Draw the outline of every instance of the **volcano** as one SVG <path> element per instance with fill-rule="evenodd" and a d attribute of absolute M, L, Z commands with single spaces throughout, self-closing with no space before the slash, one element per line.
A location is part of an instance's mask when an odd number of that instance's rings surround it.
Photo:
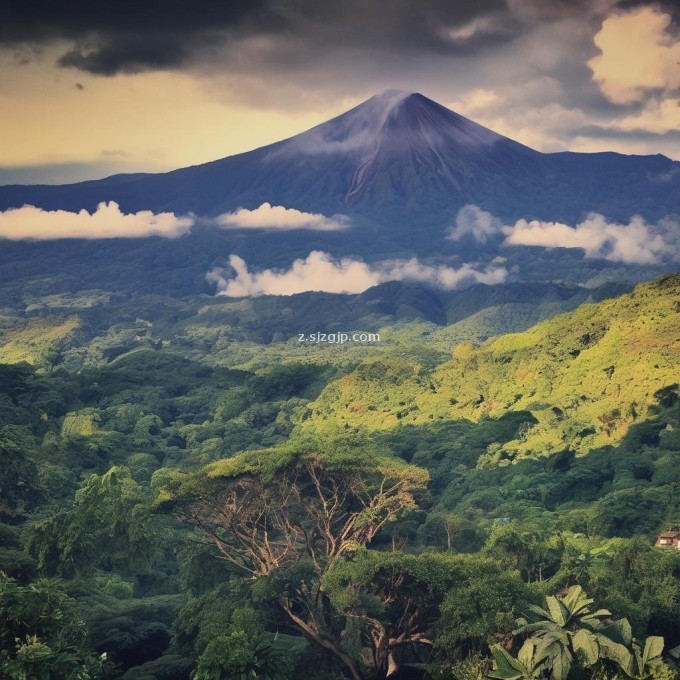
<path fill-rule="evenodd" d="M 473 203 L 505 219 L 534 218 L 573 221 L 594 210 L 614 219 L 628 219 L 635 213 L 654 220 L 680 211 L 680 164 L 662 156 L 630 156 L 614 153 L 541 153 L 490 130 L 419 94 L 390 91 L 373 97 L 345 113 L 299 135 L 249 152 L 203 164 L 160 174 L 119 175 L 101 180 L 61 186 L 0 186 L 0 209 L 30 204 L 47 209 L 93 210 L 100 201 L 115 200 L 125 212 L 143 209 L 212 216 L 242 207 L 253 209 L 265 202 L 325 214 L 343 213 L 386 229 L 442 227 L 464 204 Z"/>

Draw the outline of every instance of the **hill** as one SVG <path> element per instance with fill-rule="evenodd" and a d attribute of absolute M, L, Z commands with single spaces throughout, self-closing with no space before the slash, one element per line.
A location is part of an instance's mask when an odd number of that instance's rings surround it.
<path fill-rule="evenodd" d="M 439 291 L 417 284 L 389 281 L 357 295 L 314 293 L 233 300 L 208 296 L 177 297 L 112 293 L 95 289 L 66 294 L 35 295 L 15 286 L 11 290 L 20 297 L 0 315 L 0 360 L 8 364 L 25 360 L 45 368 L 61 365 L 77 371 L 85 365 L 104 366 L 123 354 L 142 347 L 167 347 L 167 351 L 211 365 L 268 368 L 279 363 L 295 361 L 352 366 L 364 358 L 405 352 L 429 363 L 443 361 L 453 343 L 484 340 L 495 334 L 524 330 L 539 321 L 589 301 L 601 300 L 629 289 L 620 285 L 606 285 L 593 289 L 555 284 L 517 283 L 500 286 L 476 285 L 464 291 Z M 323 332 L 329 334 L 354 331 L 379 333 L 381 342 L 372 345 L 349 343 L 328 349 L 328 345 L 298 342 L 299 333 Z"/>
<path fill-rule="evenodd" d="M 498 463 L 570 450 L 580 453 L 621 440 L 632 424 L 645 419 L 660 390 L 678 382 L 678 363 L 680 359 L 680 276 L 674 274 L 637 287 L 631 294 L 589 305 L 541 323 L 527 331 L 492 339 L 478 347 L 468 343 L 455 347 L 452 358 L 430 371 L 408 360 L 366 361 L 351 373 L 330 384 L 309 408 L 309 418 L 301 423 L 304 429 L 321 430 L 347 426 L 381 431 L 405 425 L 468 419 L 474 421 L 499 417 L 508 412 L 528 411 L 536 422 L 524 428 L 520 436 L 489 451 L 488 461 Z"/>

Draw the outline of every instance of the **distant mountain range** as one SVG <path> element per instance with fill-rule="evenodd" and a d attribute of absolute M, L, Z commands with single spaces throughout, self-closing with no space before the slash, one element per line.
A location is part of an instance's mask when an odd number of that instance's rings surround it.
<path fill-rule="evenodd" d="M 661 155 L 629 156 L 616 153 L 541 153 L 483 127 L 419 94 L 388 91 L 300 135 L 242 154 L 161 174 L 132 174 L 67 185 L 13 185 L 0 187 L 0 210 L 30 204 L 44 209 L 93 210 L 102 201 L 116 201 L 125 213 L 148 209 L 209 218 L 241 208 L 254 209 L 264 203 L 330 216 L 340 214 L 350 217 L 352 228 L 337 232 L 241 230 L 195 227 L 191 234 L 176 240 L 134 239 L 102 242 L 4 243 L 0 255 L 0 275 L 5 281 L 26 276 L 69 276 L 71 289 L 82 286 L 160 290 L 176 295 L 210 290 L 204 279 L 206 271 L 234 251 L 255 267 L 283 267 L 314 250 L 371 261 L 392 258 L 446 258 L 460 261 L 487 260 L 494 256 L 485 244 L 447 241 L 447 231 L 461 207 L 471 203 L 507 222 L 524 218 L 562 221 L 572 225 L 594 210 L 612 220 L 628 221 L 635 213 L 652 222 L 680 212 L 680 163 Z M 536 249 L 511 248 L 510 265 L 518 264 L 525 278 L 585 281 L 604 265 L 588 261 L 585 274 L 579 257 L 564 260 Z"/>

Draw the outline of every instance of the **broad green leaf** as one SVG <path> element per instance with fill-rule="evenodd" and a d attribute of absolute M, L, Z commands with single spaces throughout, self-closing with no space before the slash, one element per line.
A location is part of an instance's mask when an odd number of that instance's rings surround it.
<path fill-rule="evenodd" d="M 492 653 L 497 667 L 489 673 L 489 677 L 501 680 L 515 680 L 526 677 L 526 669 L 505 650 L 501 646 L 497 645 L 491 648 Z"/>
<path fill-rule="evenodd" d="M 627 619 L 622 619 L 620 620 L 597 628 L 597 633 L 605 636 L 614 642 L 625 645 L 630 645 L 632 640 L 632 632 L 630 624 Z"/>
<path fill-rule="evenodd" d="M 565 600 L 569 600 L 571 602 L 575 602 L 582 595 L 583 591 L 582 587 L 579 585 L 576 585 L 569 587 L 567 593 L 564 597 Z"/>
<path fill-rule="evenodd" d="M 657 636 L 650 636 L 646 639 L 642 659 L 642 666 L 641 671 L 653 660 L 661 657 L 664 646 L 664 638 Z"/>
<path fill-rule="evenodd" d="M 534 665 L 535 657 L 536 645 L 531 639 L 527 639 L 524 643 L 519 652 L 517 658 L 520 663 L 528 669 L 532 669 Z"/>
<path fill-rule="evenodd" d="M 593 603 L 593 599 L 587 597 L 580 586 L 577 585 L 570 588 L 567 594 L 562 598 L 565 605 L 570 610 L 572 617 L 583 613 L 587 613 L 588 606 Z"/>
<path fill-rule="evenodd" d="M 574 649 L 582 664 L 587 667 L 596 664 L 600 657 L 600 647 L 596 636 L 591 632 L 581 628 L 572 638 L 572 644 Z"/>
<path fill-rule="evenodd" d="M 632 676 L 636 675 L 636 665 L 635 658 L 631 652 L 622 644 L 614 642 L 609 638 L 598 634 L 598 639 L 601 651 L 601 656 L 612 661 L 618 665 L 627 675 Z"/>
<path fill-rule="evenodd" d="M 524 625 L 514 631 L 515 634 L 528 634 L 536 632 L 542 632 L 547 633 L 555 629 L 559 628 L 559 626 L 551 621 L 542 621 Z"/>
<path fill-rule="evenodd" d="M 569 611 L 557 598 L 550 596 L 546 598 L 546 600 L 550 614 L 551 619 L 560 626 L 565 626 L 569 617 Z"/>
<path fill-rule="evenodd" d="M 551 675 L 554 680 L 567 680 L 573 659 L 571 654 L 567 648 L 560 645 L 555 645 L 556 649 L 555 655 L 551 660 Z"/>
<path fill-rule="evenodd" d="M 608 616 L 612 616 L 612 614 L 609 610 L 605 609 L 600 609 L 595 612 L 591 614 L 589 614 L 588 618 L 595 618 Z"/>
<path fill-rule="evenodd" d="M 530 610 L 539 616 L 544 619 L 550 619 L 550 613 L 544 609 L 536 605 L 530 605 L 529 608 Z"/>

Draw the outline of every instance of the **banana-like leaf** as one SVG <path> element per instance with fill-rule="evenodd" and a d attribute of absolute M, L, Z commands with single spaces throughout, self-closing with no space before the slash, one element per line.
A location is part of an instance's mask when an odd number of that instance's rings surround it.
<path fill-rule="evenodd" d="M 581 628 L 572 638 L 572 645 L 575 652 L 584 667 L 588 667 L 594 665 L 600 658 L 600 646 L 596 635 L 590 631 Z"/>
<path fill-rule="evenodd" d="M 543 664 L 545 668 L 549 669 L 552 680 L 565 680 L 570 671 L 573 659 L 569 646 L 569 636 L 563 629 L 558 629 L 545 635 L 535 638 L 536 647 L 535 656 L 545 661 Z"/>
<path fill-rule="evenodd" d="M 566 606 L 555 597 L 549 595 L 546 600 L 550 614 L 550 619 L 560 626 L 565 626 L 569 619 L 570 613 Z"/>
<path fill-rule="evenodd" d="M 535 636 L 541 638 L 545 640 L 548 644 L 556 643 L 568 647 L 570 639 L 568 632 L 561 628 L 557 627 L 556 628 L 542 635 Z"/>
<path fill-rule="evenodd" d="M 563 599 L 572 607 L 575 602 L 581 597 L 583 593 L 583 588 L 579 585 L 575 585 L 568 588 L 567 593 Z"/>
<path fill-rule="evenodd" d="M 554 646 L 559 643 L 553 635 L 546 635 L 535 638 L 536 650 L 535 654 L 542 658 L 551 658 L 555 656 Z"/>
<path fill-rule="evenodd" d="M 644 650 L 642 654 L 642 666 L 641 671 L 645 669 L 648 664 L 653 661 L 660 658 L 662 654 L 664 646 L 664 638 L 657 636 L 650 636 L 645 640 Z"/>
<path fill-rule="evenodd" d="M 516 634 L 528 634 L 537 632 L 548 633 L 561 627 L 551 621 L 541 621 L 534 623 L 524 625 L 513 631 Z"/>
<path fill-rule="evenodd" d="M 580 621 L 582 625 L 592 630 L 598 629 L 607 624 L 604 623 L 603 619 L 613 616 L 610 611 L 602 609 L 594 613 L 586 615 L 580 618 Z"/>
<path fill-rule="evenodd" d="M 630 624 L 625 618 L 597 628 L 597 633 L 607 637 L 614 642 L 627 646 L 631 644 L 632 638 L 632 630 Z"/>
<path fill-rule="evenodd" d="M 601 617 L 612 616 L 612 614 L 609 610 L 605 609 L 600 609 L 595 612 L 591 614 L 589 614 L 587 618 L 597 618 Z"/>
<path fill-rule="evenodd" d="M 517 680 L 528 677 L 527 670 L 521 663 L 516 660 L 504 649 L 499 645 L 493 645 L 491 649 L 495 662 L 496 668 L 488 673 L 488 677 L 498 680 Z"/>
<path fill-rule="evenodd" d="M 622 644 L 612 641 L 609 637 L 599 634 L 597 635 L 602 657 L 610 660 L 617 664 L 626 674 L 632 677 L 637 675 L 637 663 L 633 654 Z"/>
<path fill-rule="evenodd" d="M 529 608 L 530 610 L 539 616 L 544 619 L 551 619 L 550 612 L 536 605 L 530 605 Z"/>
<path fill-rule="evenodd" d="M 585 595 L 581 586 L 575 585 L 568 589 L 567 594 L 562 598 L 565 605 L 573 614 L 577 614 L 585 610 L 594 600 Z"/>
<path fill-rule="evenodd" d="M 536 652 L 538 646 L 536 642 L 529 638 L 524 643 L 518 654 L 517 659 L 527 670 L 533 672 L 539 664 L 543 661 L 545 657 Z"/>
<path fill-rule="evenodd" d="M 608 609 L 589 610 L 593 600 L 587 597 L 580 586 L 572 586 L 564 596 L 549 596 L 545 599 L 546 609 L 532 605 L 530 610 L 541 618 L 529 624 L 526 619 L 517 620 L 520 626 L 515 633 L 531 636 L 525 641 L 516 661 L 502 648 L 494 653 L 497 669 L 491 677 L 500 680 L 532 680 L 549 670 L 551 680 L 567 680 L 576 657 L 580 667 L 589 668 L 604 658 L 616 664 L 624 674 L 632 678 L 641 675 L 653 660 L 661 659 L 664 643 L 663 638 L 652 636 L 647 639 L 643 649 L 633 640 L 630 623 L 625 619 L 605 623 L 603 619 L 611 617 L 611 613 Z M 669 653 L 680 658 L 680 645 Z"/>
<path fill-rule="evenodd" d="M 570 651 L 565 647 L 561 645 L 555 645 L 555 654 L 549 661 L 551 672 L 551 676 L 552 680 L 567 680 L 567 678 L 571 669 L 573 658 Z"/>

